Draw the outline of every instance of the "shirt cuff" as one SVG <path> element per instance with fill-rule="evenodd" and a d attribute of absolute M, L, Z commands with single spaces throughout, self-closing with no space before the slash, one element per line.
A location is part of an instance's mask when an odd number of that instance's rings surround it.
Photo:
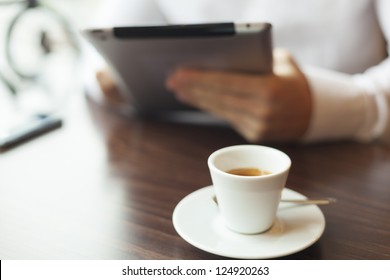
<path fill-rule="evenodd" d="M 376 100 L 374 96 L 370 95 L 361 87 L 354 83 L 352 76 L 337 72 L 311 67 L 304 67 L 303 71 L 308 81 L 312 94 L 312 112 L 311 121 L 308 129 L 303 139 L 305 142 L 324 141 L 328 141 L 344 139 L 353 139 L 361 141 L 370 141 L 375 137 L 373 132 L 377 118 Z"/>

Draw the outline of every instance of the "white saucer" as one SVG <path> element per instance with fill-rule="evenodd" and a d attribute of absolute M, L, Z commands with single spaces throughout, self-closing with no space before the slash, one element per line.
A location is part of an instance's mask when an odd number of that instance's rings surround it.
<path fill-rule="evenodd" d="M 271 229 L 264 233 L 253 235 L 247 235 L 236 233 L 226 228 L 219 214 L 218 206 L 213 201 L 214 190 L 212 186 L 208 186 L 192 193 L 183 198 L 176 207 L 173 213 L 173 225 L 180 236 L 189 243 L 198 248 L 210 253 L 227 257 L 243 259 L 265 259 L 281 257 L 298 252 L 308 247 L 317 241 L 321 236 L 325 228 L 325 219 L 321 210 L 315 205 L 296 205 L 289 203 L 281 203 L 277 213 L 277 217 L 275 222 Z M 303 199 L 306 197 L 289 189 L 283 189 L 282 198 L 287 199 Z"/>

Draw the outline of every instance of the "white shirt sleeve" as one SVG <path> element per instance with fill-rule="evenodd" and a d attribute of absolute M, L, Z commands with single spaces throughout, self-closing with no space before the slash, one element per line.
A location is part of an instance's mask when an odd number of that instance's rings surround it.
<path fill-rule="evenodd" d="M 160 25 L 166 22 L 165 17 L 161 11 L 155 0 L 105 0 L 94 17 L 94 19 L 88 24 L 95 27 L 118 26 L 143 25 Z"/>
<path fill-rule="evenodd" d="M 305 67 L 303 70 L 307 78 L 313 94 L 313 109 L 311 123 L 305 137 L 305 141 L 336 140 L 346 138 L 364 141 L 371 141 L 375 139 L 390 143 L 390 58 L 388 57 L 379 64 L 368 69 L 363 73 L 352 75 L 310 67 Z M 376 2 L 378 19 L 388 46 L 387 54 L 390 54 L 390 16 L 390 1 L 386 0 L 379 0 Z"/>

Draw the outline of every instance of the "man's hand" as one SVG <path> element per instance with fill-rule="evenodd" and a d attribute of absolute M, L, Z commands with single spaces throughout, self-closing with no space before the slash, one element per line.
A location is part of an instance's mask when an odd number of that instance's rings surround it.
<path fill-rule="evenodd" d="M 312 107 L 310 90 L 305 77 L 291 56 L 286 50 L 274 50 L 274 61 L 273 74 L 267 75 L 255 75 L 251 74 L 189 69 L 179 69 L 166 80 L 166 87 L 175 93 L 176 97 L 182 102 L 214 114 L 226 120 L 245 138 L 250 142 L 273 141 L 294 141 L 300 139 L 308 128 Z"/>
<path fill-rule="evenodd" d="M 96 78 L 101 89 L 103 94 L 103 101 L 109 105 L 113 105 L 122 104 L 126 102 L 126 100 L 122 94 L 120 92 L 115 82 L 109 69 L 105 68 L 106 69 L 102 69 L 96 73 Z"/>

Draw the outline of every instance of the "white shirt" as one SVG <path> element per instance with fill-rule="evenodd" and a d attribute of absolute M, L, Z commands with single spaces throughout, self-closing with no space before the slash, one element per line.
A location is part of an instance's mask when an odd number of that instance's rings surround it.
<path fill-rule="evenodd" d="M 390 0 L 211 0 L 108 0 L 93 25 L 107 26 L 118 25 L 145 25 L 214 22 L 230 21 L 237 22 L 260 21 L 270 22 L 273 26 L 274 46 L 288 49 L 293 55 L 307 78 L 313 95 L 313 111 L 309 128 L 305 136 L 306 141 L 335 140 L 345 138 L 367 141 L 379 138 L 390 143 L 390 60 L 389 56 L 390 48 L 387 44 L 390 40 Z M 300 108 L 290 108 L 295 110 Z"/>

